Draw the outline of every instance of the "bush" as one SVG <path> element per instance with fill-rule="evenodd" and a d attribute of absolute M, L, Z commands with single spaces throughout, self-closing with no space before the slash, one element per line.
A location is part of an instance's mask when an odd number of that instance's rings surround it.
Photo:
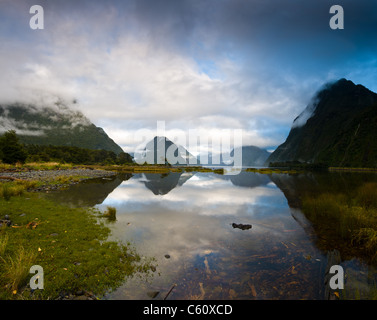
<path fill-rule="evenodd" d="M 23 148 L 23 147 L 19 142 L 18 138 L 14 130 L 10 130 L 5 133 L 0 139 L 0 146 L 2 158 L 2 162 L 9 164 L 14 164 L 18 162 L 24 163 L 27 157 L 27 154 Z"/>

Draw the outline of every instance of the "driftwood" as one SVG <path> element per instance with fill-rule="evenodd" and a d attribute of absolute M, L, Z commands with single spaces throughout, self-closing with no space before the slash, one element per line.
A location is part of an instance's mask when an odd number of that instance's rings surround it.
<path fill-rule="evenodd" d="M 170 294 L 177 284 L 173 284 L 172 286 L 164 298 L 165 301 Z"/>

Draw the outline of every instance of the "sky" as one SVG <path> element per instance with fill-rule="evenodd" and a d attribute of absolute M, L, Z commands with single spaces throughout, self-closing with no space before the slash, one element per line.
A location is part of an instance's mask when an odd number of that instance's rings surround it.
<path fill-rule="evenodd" d="M 294 120 L 306 107 L 315 93 L 325 82 L 346 78 L 377 93 L 377 2 L 364 0 L 280 0 L 126 0 L 118 1 L 74 0 L 0 0 L 0 103 L 22 102 L 42 105 L 61 100 L 82 111 L 94 124 L 103 128 L 109 136 L 127 152 L 132 152 L 139 143 L 140 130 L 155 135 L 158 121 L 164 123 L 166 136 L 173 141 L 178 133 L 194 130 L 200 135 L 218 136 L 242 129 L 242 145 L 253 145 L 272 150 L 285 141 Z M 344 10 L 344 29 L 331 30 L 329 23 L 332 16 L 329 11 L 332 5 L 341 5 Z M 29 13 L 30 7 L 37 4 L 44 8 L 44 30 L 32 30 L 29 23 L 34 14 Z"/>

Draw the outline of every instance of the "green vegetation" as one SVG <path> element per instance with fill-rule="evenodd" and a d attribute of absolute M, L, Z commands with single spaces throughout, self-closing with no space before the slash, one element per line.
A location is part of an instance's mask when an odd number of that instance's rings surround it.
<path fill-rule="evenodd" d="M 3 225 L 0 229 L 0 299 L 56 299 L 61 294 L 74 294 L 81 290 L 92 293 L 98 297 L 117 287 L 128 277 L 135 275 L 146 276 L 156 267 L 152 266 L 153 259 L 141 260 L 140 256 L 133 250 L 130 244 L 124 245 L 108 240 L 110 230 L 106 225 L 106 221 L 101 218 L 102 214 L 97 210 L 81 208 L 72 208 L 57 204 L 44 198 L 37 194 L 27 194 L 27 198 L 22 196 L 12 197 L 7 201 L 0 199 L 0 219 L 7 215 L 12 222 L 11 226 Z M 32 265 L 41 265 L 44 272 L 44 290 L 31 291 L 28 283 L 32 275 L 28 273 Z"/>
<path fill-rule="evenodd" d="M 106 212 L 103 214 L 103 218 L 104 217 L 108 218 L 109 221 L 115 221 L 116 219 L 116 208 L 114 207 L 108 206 Z"/>
<path fill-rule="evenodd" d="M 48 146 L 26 145 L 25 150 L 28 156 L 26 160 L 28 162 L 55 162 L 77 164 L 102 164 L 107 165 L 116 164 L 121 165 L 134 162 L 129 154 L 122 152 L 117 155 L 113 151 L 99 150 L 92 150 L 78 147 L 60 146 Z"/>
<path fill-rule="evenodd" d="M 0 159 L 4 164 L 31 163 L 50 162 L 76 164 L 84 164 L 88 165 L 92 164 L 113 165 L 121 165 L 133 163 L 133 159 L 129 154 L 122 152 L 116 153 L 112 151 L 102 150 L 96 150 L 71 146 L 33 145 L 35 144 L 21 145 L 15 131 L 6 131 L 0 138 Z"/>
<path fill-rule="evenodd" d="M 49 107 L 19 104 L 0 105 L 0 117 L 3 117 L 14 123 L 17 128 L 21 130 L 30 132 L 30 134 L 19 135 L 21 143 L 28 145 L 32 144 L 36 145 L 71 146 L 87 149 L 112 151 L 117 154 L 121 153 L 122 149 L 111 139 L 108 136 L 102 128 L 97 127 L 87 118 L 80 112 L 70 108 L 61 101 L 59 101 Z"/>
<path fill-rule="evenodd" d="M 27 157 L 27 154 L 20 143 L 15 131 L 11 130 L 4 133 L 0 138 L 0 160 L 7 164 L 24 163 Z"/>
<path fill-rule="evenodd" d="M 350 194 L 337 192 L 326 192 L 314 197 L 312 196 L 304 196 L 302 200 L 302 209 L 306 216 L 313 224 L 320 235 L 327 230 L 331 229 L 331 233 L 335 240 L 337 238 L 346 242 L 349 249 L 354 251 L 368 260 L 373 263 L 377 263 L 377 183 L 368 182 L 356 189 L 354 193 Z M 325 227 L 323 221 L 327 221 Z"/>
<path fill-rule="evenodd" d="M 9 182 L 4 182 L 0 183 L 0 199 L 2 198 L 6 200 L 7 201 L 13 196 L 18 196 L 23 195 L 25 191 L 31 188 L 33 188 L 37 185 L 37 181 L 11 181 Z"/>

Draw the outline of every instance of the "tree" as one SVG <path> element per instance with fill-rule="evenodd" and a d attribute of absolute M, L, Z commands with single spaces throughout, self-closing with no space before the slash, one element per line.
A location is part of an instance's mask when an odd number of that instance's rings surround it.
<path fill-rule="evenodd" d="M 0 154 L 2 157 L 2 162 L 10 164 L 14 164 L 18 162 L 24 163 L 27 157 L 27 153 L 25 151 L 23 147 L 20 143 L 15 131 L 13 130 L 9 130 L 3 134 L 3 135 L 0 139 L 0 147 L 1 149 Z"/>
<path fill-rule="evenodd" d="M 133 162 L 132 158 L 128 153 L 122 152 L 117 156 L 117 163 L 121 165 L 124 164 L 128 163 L 132 163 Z"/>

